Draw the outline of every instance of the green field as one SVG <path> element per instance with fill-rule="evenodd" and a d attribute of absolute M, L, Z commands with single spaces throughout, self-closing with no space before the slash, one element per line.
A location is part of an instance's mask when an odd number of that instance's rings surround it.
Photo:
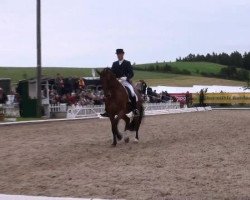
<path fill-rule="evenodd" d="M 220 71 L 222 67 L 227 67 L 225 66 L 213 63 L 201 62 L 176 62 L 169 64 L 173 67 L 176 67 L 180 69 L 181 70 L 186 69 L 190 71 L 191 73 L 196 75 L 202 72 L 218 74 Z"/>
<path fill-rule="evenodd" d="M 25 68 L 19 67 L 21 68 L 15 67 L 0 67 L 0 78 L 11 78 L 13 83 L 17 83 L 20 80 L 34 78 L 36 75 L 36 68 Z M 52 78 L 56 77 L 57 73 L 59 73 L 64 77 L 78 77 L 82 76 L 82 77 L 91 75 L 91 69 L 75 68 L 62 68 L 54 67 L 51 67 L 47 68 L 43 68 L 42 72 L 43 76 L 47 76 Z"/>
<path fill-rule="evenodd" d="M 151 85 L 159 85 L 180 86 L 205 85 L 217 85 L 244 86 L 247 84 L 240 81 L 228 80 L 216 78 L 209 78 L 203 77 L 198 73 L 202 72 L 213 73 L 218 73 L 222 66 L 217 64 L 201 62 L 176 62 L 167 64 L 171 65 L 173 67 L 178 67 L 180 70 L 185 69 L 189 70 L 193 74 L 189 75 L 185 75 L 166 73 L 155 72 L 143 71 L 135 71 L 135 80 L 139 80 L 142 79 L 146 81 Z M 0 67 L 0 78 L 12 78 L 12 83 L 16 83 L 20 80 L 32 78 L 36 76 L 36 68 Z M 56 74 L 59 73 L 64 77 L 80 77 L 91 76 L 91 69 L 75 68 L 48 67 L 43 69 L 42 74 L 52 78 L 56 77 Z M 137 67 L 147 67 L 152 64 L 145 64 L 143 65 L 137 65 Z M 166 63 L 158 63 L 159 67 L 165 65 Z"/>
<path fill-rule="evenodd" d="M 168 62 L 166 63 L 156 63 L 144 64 L 136 65 L 136 67 L 139 67 L 143 69 L 146 69 L 153 65 L 158 65 L 159 67 L 163 67 L 167 64 L 174 68 L 178 68 L 180 70 L 186 70 L 190 71 L 192 75 L 200 76 L 200 73 L 204 72 L 207 73 L 211 73 L 218 74 L 220 71 L 222 67 L 227 67 L 225 66 L 213 63 L 201 62 Z"/>
<path fill-rule="evenodd" d="M 139 80 L 141 79 L 145 80 L 148 84 L 148 85 L 155 86 L 159 85 L 178 86 L 183 86 L 204 85 L 216 85 L 235 86 L 246 86 L 245 82 L 230 80 L 215 78 L 210 78 L 199 76 L 181 75 L 177 74 L 159 73 L 155 72 L 139 71 L 135 71 L 135 80 Z"/>

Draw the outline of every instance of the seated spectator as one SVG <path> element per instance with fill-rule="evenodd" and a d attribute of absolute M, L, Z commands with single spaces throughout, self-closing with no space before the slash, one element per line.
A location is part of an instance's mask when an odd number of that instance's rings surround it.
<path fill-rule="evenodd" d="M 170 99 L 170 97 L 167 92 L 165 93 L 166 92 L 162 93 L 162 97 L 161 98 L 162 102 L 164 102 L 164 103 L 169 101 Z"/>
<path fill-rule="evenodd" d="M 67 99 L 68 105 L 75 105 L 77 102 L 77 98 L 75 93 L 70 94 L 72 95 L 68 94 L 67 95 Z"/>
<path fill-rule="evenodd" d="M 79 78 L 81 79 L 77 82 L 79 82 L 78 85 L 80 91 L 82 91 L 85 87 L 85 82 L 84 82 L 83 78 Z"/>
<path fill-rule="evenodd" d="M 145 81 L 143 80 L 141 80 L 142 86 L 142 94 L 145 95 L 146 93 L 147 85 Z"/>

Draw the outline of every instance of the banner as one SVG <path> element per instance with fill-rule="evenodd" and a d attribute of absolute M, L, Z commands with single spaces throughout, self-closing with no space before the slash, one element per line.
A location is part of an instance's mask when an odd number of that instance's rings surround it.
<path fill-rule="evenodd" d="M 250 93 L 205 93 L 204 99 L 204 103 L 207 104 L 250 104 Z M 192 94 L 193 96 L 193 103 L 195 104 L 199 104 L 200 99 L 200 95 L 197 93 L 196 94 Z"/>
<path fill-rule="evenodd" d="M 186 104 L 186 94 L 184 93 L 171 93 L 170 95 L 171 97 L 175 97 L 176 98 L 178 102 L 185 102 Z"/>

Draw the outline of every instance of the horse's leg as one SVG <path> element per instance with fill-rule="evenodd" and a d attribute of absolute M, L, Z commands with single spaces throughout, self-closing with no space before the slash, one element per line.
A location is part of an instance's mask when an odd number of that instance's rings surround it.
<path fill-rule="evenodd" d="M 125 143 L 129 143 L 129 138 L 126 131 L 129 130 L 130 130 L 130 118 L 126 115 L 124 115 L 122 119 L 125 121 L 125 129 L 124 130 L 125 132 L 124 135 L 125 133 L 124 138 Z"/>
<path fill-rule="evenodd" d="M 125 130 L 124 131 L 130 130 L 130 118 L 126 115 L 124 115 L 123 119 L 125 122 Z"/>
<path fill-rule="evenodd" d="M 117 145 L 117 140 L 116 136 L 117 132 L 117 128 L 116 121 L 114 117 L 110 117 L 110 119 L 112 127 L 113 138 L 113 142 L 112 145 L 115 146 Z"/>
<path fill-rule="evenodd" d="M 135 138 L 138 142 L 139 140 L 139 126 L 138 129 L 136 131 L 136 136 Z"/>
<path fill-rule="evenodd" d="M 140 110 L 139 108 L 140 112 L 140 116 L 136 119 L 135 125 L 136 137 L 135 138 L 137 143 L 139 140 L 139 130 L 142 120 L 144 113 L 144 112 L 143 108 L 144 110 L 143 106 L 140 106 Z"/>
<path fill-rule="evenodd" d="M 116 134 L 118 141 L 121 141 L 123 137 L 121 133 L 119 131 L 117 127 L 117 136 Z"/>
<path fill-rule="evenodd" d="M 120 120 L 120 119 L 124 119 L 124 120 L 126 123 L 126 127 L 127 125 L 126 119 L 125 121 L 125 119 L 127 116 L 126 117 L 125 112 L 121 111 L 118 115 L 116 119 L 117 121 L 117 125 L 118 127 L 118 124 Z M 123 139 L 123 137 L 121 133 L 119 131 L 117 127 L 117 132 L 116 131 L 117 135 L 116 133 L 117 137 L 117 138 L 119 141 Z M 129 121 L 129 118 L 128 119 Z"/>
<path fill-rule="evenodd" d="M 113 144 L 111 145 L 116 146 L 117 142 L 118 139 L 118 141 L 122 140 L 123 137 L 121 133 L 119 132 L 118 127 L 118 123 L 123 116 L 124 116 L 124 112 L 120 112 L 116 118 L 113 116 L 114 117 L 110 117 L 111 122 L 112 126 L 113 138 Z"/>

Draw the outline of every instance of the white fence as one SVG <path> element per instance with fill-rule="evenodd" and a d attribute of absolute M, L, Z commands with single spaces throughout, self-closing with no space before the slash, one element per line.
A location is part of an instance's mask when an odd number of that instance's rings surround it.
<path fill-rule="evenodd" d="M 95 118 L 100 117 L 100 113 L 101 113 L 105 112 L 105 108 L 104 105 L 100 105 L 102 106 L 90 106 L 78 107 L 80 106 L 73 107 L 69 107 L 67 113 L 67 118 Z M 159 111 L 163 111 L 175 109 L 180 109 L 180 103 L 176 102 L 177 103 L 170 102 L 172 103 L 157 103 L 151 104 L 151 103 L 143 105 L 145 106 L 145 113 L 151 114 L 153 112 Z"/>
<path fill-rule="evenodd" d="M 67 112 L 67 118 L 71 118 L 69 119 L 76 118 L 95 118 L 100 117 L 100 113 L 106 112 L 105 111 L 105 106 L 103 105 L 97 106 L 99 105 L 89 106 L 73 106 L 66 108 L 66 105 L 64 104 L 53 104 L 55 105 L 50 105 L 50 112 L 54 113 L 57 112 Z M 157 111 L 161 111 L 163 112 L 169 110 L 176 109 L 180 109 L 180 103 L 176 102 L 177 103 L 172 102 L 170 103 L 152 103 L 146 104 L 144 105 L 145 109 L 145 113 L 147 114 L 147 113 L 151 114 L 153 112 Z"/>
<path fill-rule="evenodd" d="M 50 107 L 50 112 L 54 113 L 59 112 L 67 112 L 67 104 L 50 104 L 49 109 Z"/>
<path fill-rule="evenodd" d="M 19 106 L 18 104 L 0 104 L 0 108 L 3 109 L 3 114 L 4 112 L 5 117 L 11 118 L 15 118 L 20 117 L 20 113 Z"/>
<path fill-rule="evenodd" d="M 104 105 L 98 106 L 97 105 L 93 106 L 75 106 L 69 107 L 67 108 L 65 104 L 58 104 L 54 105 L 50 105 L 50 108 L 51 112 L 63 112 L 68 114 L 65 116 L 69 119 L 84 118 L 90 118 L 88 119 L 95 118 L 99 118 L 101 113 L 105 112 L 105 107 Z M 172 114 L 179 113 L 188 113 L 195 112 L 212 111 L 211 107 L 202 107 L 184 108 L 180 108 L 180 103 L 176 102 L 177 103 L 171 102 L 169 103 L 152 103 L 144 104 L 145 110 L 145 115 L 149 116 L 152 115 Z"/>
<path fill-rule="evenodd" d="M 96 118 L 100 116 L 100 112 L 101 113 L 105 112 L 105 108 L 102 104 L 102 106 L 86 106 L 82 107 L 78 106 L 74 107 L 69 107 L 67 113 L 67 118 Z"/>
<path fill-rule="evenodd" d="M 180 107 L 180 103 L 178 102 L 171 102 L 167 103 L 149 103 L 144 105 L 145 107 L 145 112 L 149 111 L 162 110 L 175 109 L 179 109 Z"/>

